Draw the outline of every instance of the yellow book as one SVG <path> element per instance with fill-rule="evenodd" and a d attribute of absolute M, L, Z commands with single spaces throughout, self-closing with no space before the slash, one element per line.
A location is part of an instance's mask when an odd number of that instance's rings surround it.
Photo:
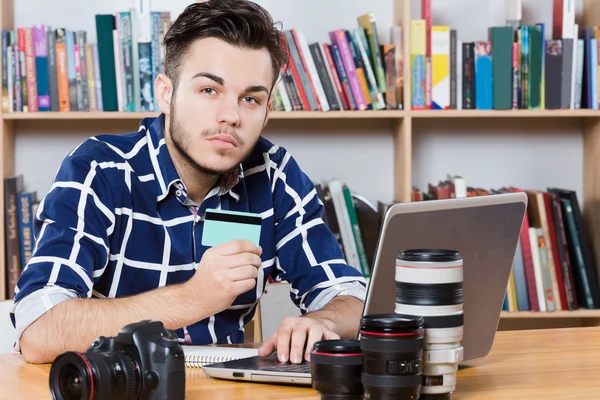
<path fill-rule="evenodd" d="M 507 288 L 508 311 L 513 312 L 519 311 L 518 306 L 514 276 L 514 270 L 512 268 L 509 276 L 509 280 Z"/>
<path fill-rule="evenodd" d="M 426 37 L 425 20 L 420 19 L 418 20 L 411 20 L 410 31 L 410 56 L 411 66 L 411 106 L 413 110 L 420 110 L 425 109 L 425 64 L 426 42 Z"/>
<path fill-rule="evenodd" d="M 449 26 L 432 26 L 431 41 L 432 77 L 432 108 L 445 110 L 450 108 L 450 30 Z"/>

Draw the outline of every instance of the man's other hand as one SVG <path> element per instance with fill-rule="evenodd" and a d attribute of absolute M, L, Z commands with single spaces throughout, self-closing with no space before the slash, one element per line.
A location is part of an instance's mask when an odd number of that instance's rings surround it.
<path fill-rule="evenodd" d="M 262 345 L 259 349 L 259 357 L 265 357 L 269 355 L 274 351 L 277 351 L 279 361 L 283 363 L 289 361 L 297 364 L 302 362 L 303 355 L 308 362 L 310 359 L 310 352 L 314 343 L 321 340 L 341 339 L 339 335 L 331 330 L 326 321 L 308 315 L 300 317 L 287 317 L 281 323 L 278 330 L 269 337 Z"/>

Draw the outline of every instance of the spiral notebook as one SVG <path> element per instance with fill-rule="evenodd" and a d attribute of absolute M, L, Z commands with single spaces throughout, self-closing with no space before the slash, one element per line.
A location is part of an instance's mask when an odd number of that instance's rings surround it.
<path fill-rule="evenodd" d="M 184 352 L 185 367 L 202 367 L 209 364 L 234 360 L 251 357 L 258 355 L 258 348 L 249 348 L 227 347 L 208 345 L 181 345 Z"/>

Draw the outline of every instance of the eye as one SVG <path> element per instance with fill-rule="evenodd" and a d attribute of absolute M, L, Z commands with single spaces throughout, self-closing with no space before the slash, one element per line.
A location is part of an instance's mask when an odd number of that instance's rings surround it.
<path fill-rule="evenodd" d="M 203 88 L 199 91 L 202 93 L 204 93 L 210 95 L 216 94 L 216 90 L 212 88 Z"/>
<path fill-rule="evenodd" d="M 243 98 L 244 101 L 249 103 L 250 104 L 259 104 L 259 100 L 257 98 L 249 96 L 247 96 Z"/>

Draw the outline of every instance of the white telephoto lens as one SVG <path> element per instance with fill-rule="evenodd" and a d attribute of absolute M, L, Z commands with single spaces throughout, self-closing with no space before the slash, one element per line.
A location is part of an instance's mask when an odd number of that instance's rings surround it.
<path fill-rule="evenodd" d="M 396 287 L 395 312 L 399 314 L 418 315 L 424 317 L 425 322 L 421 400 L 440 400 L 449 399 L 456 386 L 456 374 L 459 362 L 463 360 L 463 348 L 460 343 L 463 336 L 463 262 L 459 253 L 453 250 L 433 249 L 402 250 L 397 256 L 395 273 Z"/>

